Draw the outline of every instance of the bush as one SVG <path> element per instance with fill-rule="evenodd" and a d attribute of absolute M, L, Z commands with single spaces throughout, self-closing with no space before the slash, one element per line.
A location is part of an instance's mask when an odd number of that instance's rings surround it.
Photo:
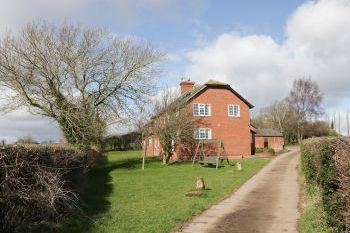
<path fill-rule="evenodd" d="M 275 155 L 275 150 L 272 148 L 256 148 L 255 152 L 258 153 L 269 153 L 273 155 Z"/>
<path fill-rule="evenodd" d="M 322 197 L 322 204 L 325 211 L 328 224 L 332 227 L 334 227 L 340 231 L 350 230 L 350 143 L 349 139 L 338 137 L 326 137 L 324 138 L 316 138 L 305 140 L 302 146 L 302 155 L 301 160 L 302 170 L 305 176 L 306 182 L 312 185 L 316 185 L 320 188 Z"/>
<path fill-rule="evenodd" d="M 275 155 L 275 150 L 273 148 L 269 148 L 268 150 L 268 154 L 269 153 L 273 155 Z"/>
<path fill-rule="evenodd" d="M 124 135 L 114 135 L 104 138 L 103 142 L 103 146 L 105 151 L 118 150 L 141 150 L 142 146 L 141 133 L 137 132 L 132 132 Z"/>
<path fill-rule="evenodd" d="M 83 152 L 73 148 L 54 146 L 35 146 L 18 146 L 6 147 L 0 150 L 0 232 L 30 232 L 31 227 L 36 224 L 61 218 L 74 212 L 77 208 L 77 196 L 72 190 L 73 185 L 72 181 L 74 177 L 84 172 L 96 154 L 87 151 Z"/>

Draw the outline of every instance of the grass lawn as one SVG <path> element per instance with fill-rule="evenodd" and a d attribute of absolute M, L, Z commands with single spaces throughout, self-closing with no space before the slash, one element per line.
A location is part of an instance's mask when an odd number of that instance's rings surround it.
<path fill-rule="evenodd" d="M 268 158 L 245 159 L 241 161 L 243 170 L 238 172 L 231 166 L 226 165 L 218 170 L 196 164 L 193 168 L 189 162 L 163 166 L 159 160 L 152 158 L 147 159 L 146 169 L 141 171 L 141 152 L 133 151 L 126 152 L 110 152 L 105 158 L 101 160 L 98 166 L 90 172 L 85 190 L 81 195 L 83 209 L 88 216 L 84 218 L 78 217 L 63 224 L 63 228 L 58 229 L 59 232 L 89 232 L 100 233 L 135 232 L 139 233 L 168 232 L 181 226 L 184 221 L 227 196 L 269 162 Z M 195 187 L 195 181 L 198 176 L 203 177 L 208 190 L 200 197 L 186 197 L 185 193 Z"/>

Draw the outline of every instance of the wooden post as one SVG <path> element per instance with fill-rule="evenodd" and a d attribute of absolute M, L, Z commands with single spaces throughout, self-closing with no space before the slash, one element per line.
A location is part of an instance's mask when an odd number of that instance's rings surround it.
<path fill-rule="evenodd" d="M 220 159 L 221 147 L 221 140 L 219 140 L 218 143 L 217 154 L 217 158 L 216 169 L 218 169 Z"/>
<path fill-rule="evenodd" d="M 198 143 L 194 157 L 192 162 L 192 166 L 194 166 L 194 164 L 198 151 L 200 143 L 199 141 Z"/>
<path fill-rule="evenodd" d="M 144 140 L 144 134 L 143 131 L 141 136 L 142 138 L 143 151 L 142 166 L 142 170 L 146 169 L 145 168 L 145 160 L 147 148 L 147 145 L 145 141 Z"/>

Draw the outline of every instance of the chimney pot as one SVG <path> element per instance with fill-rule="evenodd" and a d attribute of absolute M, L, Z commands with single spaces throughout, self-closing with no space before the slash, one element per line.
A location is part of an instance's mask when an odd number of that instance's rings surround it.
<path fill-rule="evenodd" d="M 190 80 L 191 79 L 185 80 L 186 79 L 181 79 L 180 85 L 181 93 L 182 94 L 187 91 L 193 88 L 195 84 L 196 83 Z"/>

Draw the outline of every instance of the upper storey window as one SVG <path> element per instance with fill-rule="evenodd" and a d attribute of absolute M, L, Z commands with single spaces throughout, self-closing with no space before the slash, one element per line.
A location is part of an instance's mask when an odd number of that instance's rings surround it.
<path fill-rule="evenodd" d="M 235 105 L 229 104 L 228 107 L 228 116 L 233 117 L 240 117 L 240 107 L 239 105 Z"/>
<path fill-rule="evenodd" d="M 209 104 L 208 104 L 197 103 L 193 104 L 193 115 L 196 116 L 210 116 L 211 114 L 211 105 Z"/>

